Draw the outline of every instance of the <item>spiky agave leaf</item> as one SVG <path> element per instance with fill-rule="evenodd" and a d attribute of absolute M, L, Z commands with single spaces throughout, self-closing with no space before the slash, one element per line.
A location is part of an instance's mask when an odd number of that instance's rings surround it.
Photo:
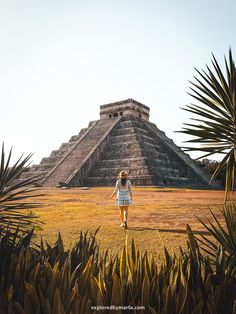
<path fill-rule="evenodd" d="M 189 94 L 198 102 L 188 105 L 182 109 L 193 114 L 192 123 L 185 123 L 181 132 L 194 137 L 192 139 L 185 142 L 194 144 L 193 146 L 183 147 L 186 151 L 200 151 L 204 153 L 200 158 L 206 157 L 215 154 L 223 154 L 225 155 L 212 177 L 212 179 L 216 178 L 222 168 L 226 166 L 225 200 L 227 200 L 227 196 L 229 191 L 234 189 L 235 179 L 236 153 L 236 69 L 230 48 L 228 62 L 225 57 L 226 74 L 224 75 L 214 55 L 212 61 L 214 72 L 207 66 L 207 71 L 200 71 L 196 69 L 199 77 L 194 76 L 195 82 L 190 82 L 191 86 L 191 91 Z"/>
<path fill-rule="evenodd" d="M 206 224 L 202 219 L 198 218 L 201 223 L 206 229 L 209 233 L 216 241 L 206 237 L 207 236 L 202 235 L 197 239 L 200 244 L 203 251 L 209 255 L 211 260 L 215 263 L 218 257 L 220 251 L 222 251 L 226 260 L 228 265 L 230 266 L 230 270 L 236 272 L 236 203 L 229 204 L 220 211 L 223 218 L 223 222 L 221 222 L 213 212 L 211 209 L 210 211 L 213 222 L 208 219 Z M 229 265 L 233 265 L 233 267 Z"/>
<path fill-rule="evenodd" d="M 11 168 L 10 164 L 12 149 L 6 157 L 3 143 L 2 148 L 0 164 L 0 226 L 2 235 L 10 230 L 13 234 L 17 232 L 19 234 L 35 224 L 35 216 L 31 211 L 26 213 L 26 210 L 30 210 L 39 206 L 38 202 L 33 201 L 33 198 L 44 195 L 42 194 L 38 194 L 38 189 L 33 188 L 32 185 L 38 182 L 42 177 L 37 176 L 17 182 L 16 180 L 22 173 L 24 168 L 29 165 L 29 161 L 32 156 L 32 153 L 23 158 L 23 154 Z"/>

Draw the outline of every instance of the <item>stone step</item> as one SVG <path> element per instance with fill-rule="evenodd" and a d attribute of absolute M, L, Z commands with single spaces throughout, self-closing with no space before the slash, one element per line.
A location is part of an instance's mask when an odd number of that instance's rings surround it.
<path fill-rule="evenodd" d="M 119 128 L 123 129 L 121 128 L 132 127 L 136 127 L 143 128 L 143 124 L 144 125 L 141 121 L 138 121 L 134 119 L 130 120 L 128 120 L 122 121 L 120 122 L 118 128 L 117 126 L 117 130 Z M 145 130 L 145 127 L 144 128 Z"/>
<path fill-rule="evenodd" d="M 67 151 L 71 149 L 75 144 L 74 142 L 69 142 L 65 143 L 62 143 L 59 149 L 59 151 Z"/>
<path fill-rule="evenodd" d="M 120 143 L 132 141 L 131 142 L 137 141 L 140 142 L 145 142 L 155 144 L 155 143 L 152 137 L 149 136 L 144 134 L 134 133 L 130 133 L 132 134 L 119 135 L 115 134 L 110 137 L 110 142 L 113 143 Z"/>
<path fill-rule="evenodd" d="M 163 152 L 159 152 L 155 150 L 150 150 L 146 149 L 145 151 L 146 153 L 145 157 L 146 156 L 152 159 L 159 161 L 166 161 L 170 160 L 167 158 L 169 158 L 167 154 Z"/>
<path fill-rule="evenodd" d="M 142 140 L 143 141 L 150 143 L 151 141 L 151 143 L 155 143 L 154 138 L 153 140 L 153 136 L 152 138 L 149 134 L 138 134 L 138 138 Z"/>
<path fill-rule="evenodd" d="M 103 168 L 117 168 L 122 169 L 126 167 L 131 170 L 134 168 L 145 167 L 149 167 L 151 172 L 152 171 L 157 170 L 157 171 L 162 173 L 164 174 L 168 174 L 172 173 L 174 175 L 178 176 L 180 172 L 179 168 L 174 168 L 172 164 L 168 165 L 164 160 L 152 158 L 144 157 L 139 157 L 135 158 L 125 158 L 109 159 L 105 159 L 98 161 L 95 165 L 96 169 Z M 160 157 L 160 152 L 159 155 Z"/>
<path fill-rule="evenodd" d="M 150 143 L 144 141 L 132 140 L 134 141 L 130 140 L 123 139 L 123 141 L 121 142 L 116 141 L 115 138 L 111 137 L 109 140 L 109 144 L 108 149 L 116 151 L 122 148 L 123 147 L 127 147 L 131 149 L 140 148 L 144 150 L 148 150 L 153 153 L 154 156 L 157 152 L 163 153 L 165 154 L 162 147 L 161 146 L 156 144 Z M 112 148 L 111 146 L 112 144 Z"/>
<path fill-rule="evenodd" d="M 143 154 L 143 150 L 137 146 L 133 145 L 131 148 L 128 146 L 123 147 L 118 150 L 112 150 L 112 146 L 110 150 L 107 150 L 102 154 L 101 159 L 104 157 L 110 159 L 118 159 L 122 158 L 126 159 L 132 157 L 137 157 L 135 158 L 141 157 L 145 157 L 145 154 Z"/>
<path fill-rule="evenodd" d="M 47 171 L 37 171 L 39 170 L 35 171 L 23 172 L 20 178 L 22 180 L 28 179 L 32 177 L 40 175 L 41 176 L 45 176 L 47 173 Z"/>
<path fill-rule="evenodd" d="M 117 135 L 124 135 L 136 133 L 139 134 L 148 134 L 148 131 L 144 129 L 134 126 L 132 127 L 130 127 L 118 128 L 114 130 L 114 134 Z"/>
<path fill-rule="evenodd" d="M 41 171 L 47 171 L 47 172 L 51 170 L 53 168 L 54 164 L 43 164 L 45 165 L 40 165 L 38 169 L 36 170 Z"/>
<path fill-rule="evenodd" d="M 166 181 L 167 180 L 169 180 L 173 181 L 171 180 L 176 181 L 187 181 L 190 179 L 186 177 L 174 176 L 165 176 Z"/>
<path fill-rule="evenodd" d="M 49 157 L 45 157 L 41 160 L 40 165 L 43 165 L 41 166 L 46 165 L 53 164 L 59 160 L 59 157 L 57 156 L 51 156 Z"/>
<path fill-rule="evenodd" d="M 176 177 L 169 176 L 165 177 L 162 181 L 163 185 L 168 186 L 174 186 L 178 187 L 185 186 L 190 185 L 188 184 L 192 181 L 188 178 L 184 177 Z M 191 185 L 194 185 L 192 182 Z"/>
<path fill-rule="evenodd" d="M 88 128 L 86 128 L 86 130 L 93 125 L 93 124 L 97 122 L 99 120 L 92 120 L 94 121 L 90 121 L 88 125 Z"/>
<path fill-rule="evenodd" d="M 101 157 L 102 160 L 103 158 L 110 159 L 119 159 L 123 158 L 126 159 L 135 157 L 136 158 L 144 157 L 148 157 L 152 159 L 161 160 L 168 160 L 167 157 L 166 153 L 158 152 L 155 150 L 147 149 L 143 149 L 136 143 L 125 143 L 116 149 L 115 144 L 113 144 L 109 146 L 109 151 L 107 148 L 104 152 Z"/>
<path fill-rule="evenodd" d="M 86 132 L 88 128 L 81 128 L 79 134 L 77 135 L 81 135 Z"/>
<path fill-rule="evenodd" d="M 140 148 L 140 144 L 137 142 L 139 141 L 125 140 L 121 143 L 117 142 L 112 139 L 109 139 L 109 145 L 106 149 L 107 151 L 112 150 L 112 151 L 116 151 L 120 149 L 122 150 Z"/>
<path fill-rule="evenodd" d="M 90 177 L 92 176 L 88 177 L 86 182 L 84 183 L 88 186 L 114 186 L 117 179 L 117 176 L 107 176 L 102 178 L 100 177 Z M 129 178 L 131 181 L 132 185 L 155 185 L 154 182 L 155 179 L 153 175 L 141 175 L 139 176 L 129 176 Z"/>
<path fill-rule="evenodd" d="M 137 134 L 131 133 L 132 134 L 118 135 L 113 135 L 109 138 L 109 142 L 112 143 L 117 143 L 121 145 L 124 143 L 122 142 L 137 142 L 138 140 Z"/>
<path fill-rule="evenodd" d="M 59 150 L 53 150 L 50 155 L 50 157 L 55 157 L 58 153 Z"/>
<path fill-rule="evenodd" d="M 152 149 L 159 152 L 163 152 L 164 154 L 163 148 L 159 145 L 155 143 L 152 143 L 144 141 L 144 142 L 141 143 L 141 146 L 144 147 L 149 148 L 147 149 Z"/>
<path fill-rule="evenodd" d="M 67 152 L 67 150 L 63 149 L 59 149 L 61 150 L 53 150 L 51 153 L 49 157 L 51 157 L 62 158 Z"/>
<path fill-rule="evenodd" d="M 110 119 L 108 120 L 100 120 L 93 126 L 91 128 L 75 146 L 71 150 L 68 154 L 66 154 L 52 170 L 49 174 L 49 176 L 46 181 L 44 185 L 56 185 L 60 182 L 66 182 L 66 181 L 80 165 L 81 163 L 91 151 L 96 146 L 99 141 L 117 119 Z"/>
<path fill-rule="evenodd" d="M 157 168 L 156 169 L 157 173 L 160 173 L 162 176 L 166 178 L 167 177 L 171 176 L 177 178 L 175 177 L 179 177 L 180 173 L 180 170 L 178 169 L 171 168 L 160 166 Z"/>
<path fill-rule="evenodd" d="M 149 170 L 147 166 L 138 166 L 134 168 L 124 166 L 122 167 L 115 167 L 97 168 L 93 168 L 89 171 L 88 176 L 96 177 L 117 176 L 120 171 L 122 170 L 126 171 L 129 175 L 130 176 L 149 175 Z"/>
<path fill-rule="evenodd" d="M 75 135 L 71 136 L 70 140 L 68 141 L 71 142 L 77 142 L 80 137 L 79 133 L 78 135 Z"/>
<path fill-rule="evenodd" d="M 137 141 L 124 140 L 122 143 L 117 142 L 109 140 L 109 145 L 107 148 L 107 150 L 114 150 L 116 151 L 120 149 L 132 149 L 139 148 L 145 151 L 146 149 L 154 153 L 152 154 L 156 154 L 160 152 L 162 154 L 167 154 L 161 150 L 157 149 L 161 146 L 159 146 L 155 144 L 146 143 L 142 142 L 140 143 Z"/>
<path fill-rule="evenodd" d="M 126 171 L 131 175 L 133 176 L 146 175 L 153 173 L 158 174 L 156 175 L 160 178 L 174 178 L 178 180 L 180 176 L 180 172 L 178 169 L 168 168 L 162 166 L 156 167 L 149 167 L 146 165 L 135 166 L 135 167 L 121 165 L 121 164 L 117 166 L 103 167 L 99 167 L 96 163 L 96 168 L 92 168 L 89 172 L 88 176 L 100 176 L 100 177 L 112 175 L 118 175 L 118 174 L 121 170 L 125 170 Z"/>
<path fill-rule="evenodd" d="M 96 163 L 96 167 L 98 168 L 111 167 L 115 166 L 119 167 L 131 167 L 140 166 L 145 164 L 147 160 L 147 157 L 138 157 L 136 158 L 132 157 L 130 158 L 126 158 L 108 159 L 104 159 L 100 160 Z"/>

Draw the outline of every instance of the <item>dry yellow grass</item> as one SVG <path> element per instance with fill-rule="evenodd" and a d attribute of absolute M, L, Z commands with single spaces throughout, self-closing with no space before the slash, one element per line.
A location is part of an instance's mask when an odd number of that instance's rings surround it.
<path fill-rule="evenodd" d="M 43 231 L 39 232 L 48 243 L 53 243 L 55 240 L 60 230 L 66 247 L 71 247 L 77 240 L 81 230 L 89 230 L 93 231 L 100 226 L 100 228 L 97 238 L 103 250 L 109 248 L 111 253 L 116 253 L 125 244 L 126 233 L 130 241 L 133 237 L 138 247 L 155 255 L 162 252 L 162 243 L 170 249 L 177 251 L 180 245 L 184 247 L 186 244 L 186 238 L 185 227 L 188 222 L 194 231 L 206 231 L 196 219 L 196 215 L 204 220 L 209 216 L 208 208 L 215 210 L 219 209 L 223 202 L 224 195 L 224 191 L 219 191 L 176 189 L 140 188 L 133 188 L 133 194 L 134 200 L 133 204 L 129 209 L 128 230 L 120 229 L 119 210 L 114 204 L 114 200 L 110 200 L 110 196 L 112 192 L 112 187 L 105 187 L 103 188 L 92 188 L 88 190 L 83 190 L 79 188 L 64 190 L 53 188 L 44 188 L 45 197 L 40 201 L 44 207 L 35 210 L 40 220 L 44 222 Z"/>

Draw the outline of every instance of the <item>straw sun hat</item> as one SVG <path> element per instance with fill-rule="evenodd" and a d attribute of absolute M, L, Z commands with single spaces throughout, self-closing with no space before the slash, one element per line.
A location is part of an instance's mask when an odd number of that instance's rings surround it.
<path fill-rule="evenodd" d="M 127 178 L 128 174 L 127 172 L 122 170 L 119 174 L 118 176 L 120 179 L 125 178 Z"/>

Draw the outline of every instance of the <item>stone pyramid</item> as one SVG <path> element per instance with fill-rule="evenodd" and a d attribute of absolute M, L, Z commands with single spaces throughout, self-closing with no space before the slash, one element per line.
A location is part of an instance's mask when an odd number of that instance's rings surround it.
<path fill-rule="evenodd" d="M 79 134 L 71 137 L 68 143 L 63 143 L 59 149 L 53 151 L 49 157 L 43 158 L 39 165 L 32 166 L 29 172 L 23 173 L 20 179 L 23 179 L 37 175 L 45 176 L 41 181 L 42 186 L 56 186 L 60 185 L 73 186 L 99 186 L 114 185 L 118 172 L 125 169 L 128 173 L 133 185 L 148 186 L 183 186 L 187 187 L 200 186 L 205 186 L 209 184 L 209 177 L 194 162 L 190 157 L 186 154 L 170 139 L 152 123 L 148 121 L 150 108 L 132 99 L 122 101 L 100 106 L 100 120 L 90 122 L 87 128 L 81 130 Z"/>

